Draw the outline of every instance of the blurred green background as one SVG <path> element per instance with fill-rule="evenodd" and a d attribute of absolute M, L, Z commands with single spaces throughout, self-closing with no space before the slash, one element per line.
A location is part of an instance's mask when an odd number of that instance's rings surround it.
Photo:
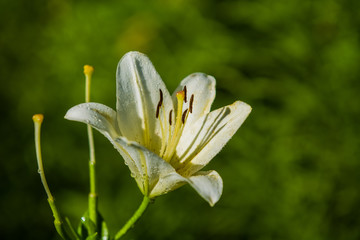
<path fill-rule="evenodd" d="M 34 148 L 32 115 L 39 112 L 45 115 L 42 138 L 44 163 L 48 181 L 61 212 L 76 223 L 87 207 L 88 179 L 88 154 L 86 128 L 83 124 L 67 121 L 62 118 L 69 108 L 84 101 L 84 89 L 83 64 L 89 64 L 95 67 L 92 89 L 92 100 L 115 108 L 115 73 L 118 60 L 129 50 L 138 50 L 148 55 L 170 90 L 174 90 L 180 80 L 194 72 L 204 72 L 217 78 L 217 96 L 213 108 L 228 104 L 240 99 L 254 107 L 251 115 L 225 148 L 205 169 L 217 169 L 224 181 L 224 193 L 213 209 L 188 186 L 158 198 L 124 239 L 180 239 L 305 240 L 360 239 L 360 221 L 359 100 L 360 26 L 359 1 L 312 0 L 222 0 L 91 1 L 45 0 L 25 1 L 1 0 L 0 5 L 0 105 L 1 109 L 0 182 L 0 239 L 58 239 L 52 223 L 53 219 L 38 175 Z M 141 202 L 142 197 L 120 156 L 103 136 L 95 132 L 100 208 L 113 234 L 121 227 Z"/>

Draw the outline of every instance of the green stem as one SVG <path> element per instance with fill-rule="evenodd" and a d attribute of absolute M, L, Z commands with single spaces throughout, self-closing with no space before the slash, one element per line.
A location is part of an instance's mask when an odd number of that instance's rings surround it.
<path fill-rule="evenodd" d="M 89 217 L 92 222 L 97 226 L 97 199 L 96 180 L 96 176 L 95 165 L 96 167 L 95 152 L 94 141 L 92 129 L 90 125 L 87 125 L 87 129 L 89 145 L 89 153 L 90 157 L 89 166 L 89 171 L 90 191 L 88 201 L 88 205 Z M 85 100 L 86 102 L 90 102 L 90 96 L 91 78 L 93 70 L 93 68 L 89 66 L 85 66 L 84 69 L 85 78 L 86 82 L 85 91 Z"/>
<path fill-rule="evenodd" d="M 41 126 L 43 119 L 43 115 L 37 114 L 38 115 L 34 115 L 33 120 L 34 118 L 35 136 L 35 144 L 36 154 L 38 166 L 38 172 L 39 174 L 46 193 L 48 197 L 49 200 L 50 198 L 53 202 L 53 197 L 48 186 L 44 171 L 42 158 L 41 147 L 41 139 L 40 141 L 41 133 Z"/>
<path fill-rule="evenodd" d="M 146 196 L 144 196 L 142 203 L 133 215 L 127 222 L 117 233 L 115 236 L 115 240 L 119 239 L 124 235 L 125 235 L 127 231 L 131 228 L 142 215 L 150 202 L 150 198 Z"/>
<path fill-rule="evenodd" d="M 63 239 L 68 240 L 79 240 L 79 239 L 76 233 L 69 222 L 67 221 L 64 223 L 55 204 L 54 199 L 52 199 L 48 198 L 48 202 L 52 211 L 54 218 L 54 225 L 58 233 Z"/>
<path fill-rule="evenodd" d="M 51 210 L 53 214 L 54 220 L 54 225 L 58 233 L 63 239 L 67 239 L 66 234 L 64 231 L 63 226 L 63 222 L 59 213 L 56 206 L 53 198 L 48 198 L 48 202 L 50 206 Z"/>
<path fill-rule="evenodd" d="M 56 229 L 58 233 L 63 239 L 68 240 L 77 240 L 79 239 L 75 232 L 72 228 L 71 224 L 67 221 L 64 225 L 64 223 L 61 216 L 55 204 L 54 198 L 50 191 L 45 175 L 43 165 L 41 150 L 41 126 L 43 119 L 43 115 L 39 114 L 35 114 L 33 118 L 35 129 L 35 144 L 36 152 L 38 167 L 38 172 L 40 175 L 41 180 L 48 198 L 48 202 L 52 211 L 54 219 L 54 224 Z"/>
<path fill-rule="evenodd" d="M 89 216 L 90 220 L 94 222 L 95 226 L 97 226 L 97 201 L 96 180 L 96 173 L 95 169 L 96 163 L 95 158 L 94 143 L 92 129 L 88 124 L 88 132 L 89 142 L 90 154 L 89 169 L 90 189 L 89 197 L 88 201 L 89 205 Z"/>

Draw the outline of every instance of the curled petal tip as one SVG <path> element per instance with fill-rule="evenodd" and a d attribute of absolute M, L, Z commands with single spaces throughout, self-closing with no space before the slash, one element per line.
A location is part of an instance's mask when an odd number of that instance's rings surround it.
<path fill-rule="evenodd" d="M 44 118 L 43 114 L 37 114 L 33 115 L 32 120 L 33 118 L 34 123 L 42 123 Z"/>

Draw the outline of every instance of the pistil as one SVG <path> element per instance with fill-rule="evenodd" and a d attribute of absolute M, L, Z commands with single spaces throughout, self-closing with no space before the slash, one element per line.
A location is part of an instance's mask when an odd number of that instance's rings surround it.
<path fill-rule="evenodd" d="M 170 161 L 175 151 L 176 147 L 181 135 L 182 126 L 183 124 L 182 117 L 183 113 L 182 112 L 183 104 L 185 97 L 185 91 L 178 91 L 176 95 L 178 104 L 177 108 L 176 121 L 174 131 L 172 136 L 165 153 L 163 159 L 164 157 L 165 161 Z"/>

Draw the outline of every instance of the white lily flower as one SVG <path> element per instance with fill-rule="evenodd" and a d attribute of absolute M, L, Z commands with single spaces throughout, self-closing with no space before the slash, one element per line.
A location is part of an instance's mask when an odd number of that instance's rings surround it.
<path fill-rule="evenodd" d="M 222 193 L 223 183 L 219 174 L 215 171 L 201 171 L 222 148 L 238 129 L 251 111 L 251 107 L 246 103 L 237 101 L 232 104 L 210 112 L 210 108 L 215 96 L 215 78 L 202 73 L 195 73 L 185 78 L 171 96 L 156 70 L 147 56 L 138 52 L 129 52 L 119 62 L 116 75 L 117 93 L 117 102 L 116 111 L 104 105 L 97 103 L 85 103 L 75 106 L 68 111 L 64 118 L 89 124 L 106 136 L 123 157 L 138 185 L 143 194 L 151 198 L 164 194 L 188 183 L 212 206 L 218 201 Z"/>

